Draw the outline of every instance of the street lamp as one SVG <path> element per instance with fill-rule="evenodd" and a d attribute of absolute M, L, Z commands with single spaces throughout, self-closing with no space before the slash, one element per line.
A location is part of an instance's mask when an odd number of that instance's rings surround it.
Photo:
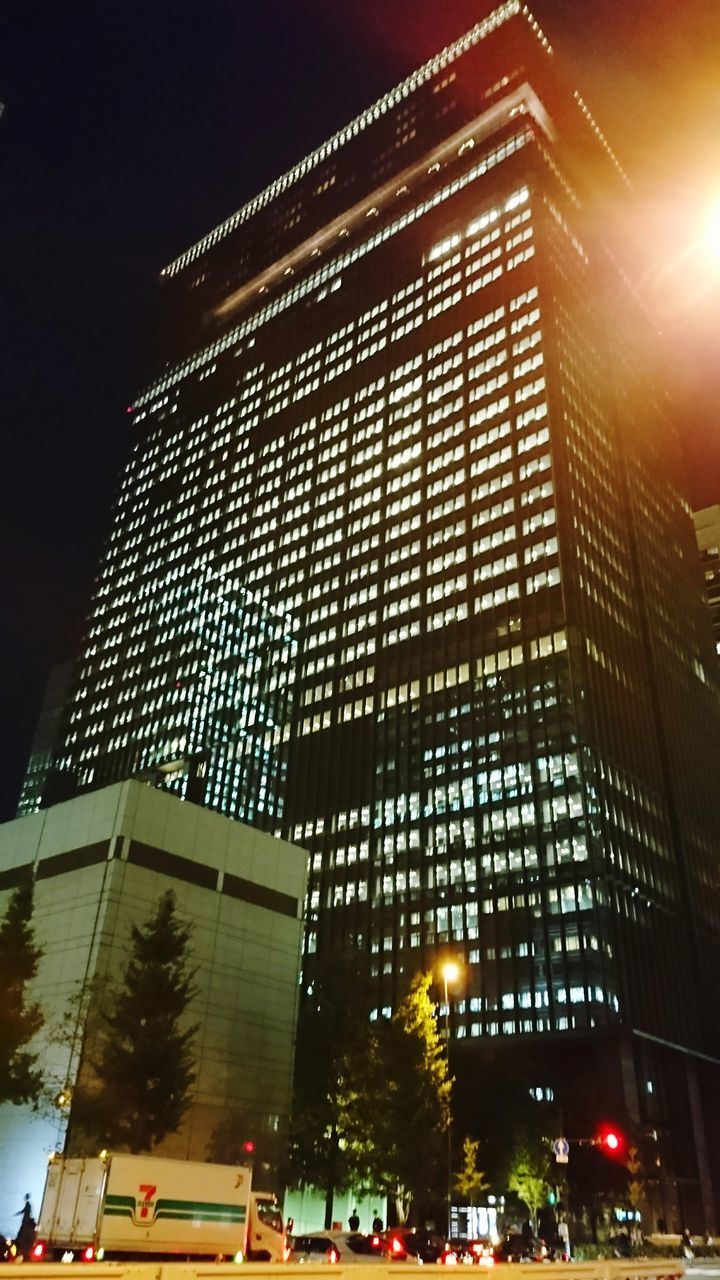
<path fill-rule="evenodd" d="M 445 1028 L 448 1078 L 450 1078 L 450 1031 L 448 985 L 457 982 L 460 976 L 460 966 L 455 961 L 445 961 L 441 969 L 444 987 Z M 451 1221 L 452 1181 L 452 1111 L 449 1104 L 448 1109 L 447 1142 L 447 1230 L 449 1238 Z"/>

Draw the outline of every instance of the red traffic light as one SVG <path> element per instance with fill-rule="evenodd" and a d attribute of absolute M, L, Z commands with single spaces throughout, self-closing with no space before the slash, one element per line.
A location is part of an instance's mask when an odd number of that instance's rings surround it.
<path fill-rule="evenodd" d="M 625 1139 L 621 1132 L 611 1127 L 601 1129 L 596 1142 L 608 1156 L 617 1156 L 621 1154 L 625 1145 Z"/>
<path fill-rule="evenodd" d="M 252 1154 L 255 1149 L 255 1145 L 253 1141 L 249 1140 L 243 1143 L 242 1147 L 243 1151 L 247 1154 Z"/>

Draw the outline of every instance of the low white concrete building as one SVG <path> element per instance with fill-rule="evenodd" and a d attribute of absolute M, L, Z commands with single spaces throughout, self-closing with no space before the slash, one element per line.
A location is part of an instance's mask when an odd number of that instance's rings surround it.
<path fill-rule="evenodd" d="M 47 1022 L 37 1041 L 50 1095 L 76 1080 L 82 1045 L 82 1016 L 77 1013 L 91 986 L 120 979 L 128 954 L 131 926 L 145 922 L 160 897 L 172 888 L 181 916 L 192 923 L 192 959 L 199 991 L 188 1014 L 200 1026 L 195 1041 L 197 1072 L 193 1101 L 180 1130 L 157 1149 L 160 1154 L 203 1160 L 211 1154 L 213 1133 L 247 1127 L 261 1157 L 281 1156 L 290 1103 L 307 862 L 305 850 L 136 781 L 127 781 L 0 825 L 0 916 L 4 911 L 21 869 L 33 865 L 36 877 L 34 923 L 36 942 L 44 950 L 32 992 L 43 1008 Z M 48 1154 L 63 1147 L 67 1114 L 51 1103 L 35 1113 L 30 1107 L 0 1106 L 0 1231 L 14 1233 L 26 1191 L 37 1215 Z"/>

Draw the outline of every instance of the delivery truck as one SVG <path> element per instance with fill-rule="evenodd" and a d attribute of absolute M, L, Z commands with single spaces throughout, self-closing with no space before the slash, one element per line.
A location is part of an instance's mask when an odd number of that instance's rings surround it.
<path fill-rule="evenodd" d="M 65 1261 L 113 1259 L 227 1259 L 280 1262 L 287 1258 L 286 1239 L 280 1210 L 274 1194 L 251 1190 L 252 1171 L 247 1167 L 167 1159 L 149 1155 L 107 1154 L 91 1158 L 64 1158 L 55 1156 L 50 1161 L 32 1257 Z"/>

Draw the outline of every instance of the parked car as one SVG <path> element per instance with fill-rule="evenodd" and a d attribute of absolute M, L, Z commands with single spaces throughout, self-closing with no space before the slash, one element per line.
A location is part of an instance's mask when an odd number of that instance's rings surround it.
<path fill-rule="evenodd" d="M 371 1237 L 358 1232 L 317 1231 L 303 1235 L 294 1236 L 287 1261 L 298 1263 L 351 1265 L 355 1263 L 370 1264 L 377 1262 L 385 1264 L 386 1259 L 380 1246 L 380 1236 Z"/>
<path fill-rule="evenodd" d="M 509 1233 L 494 1248 L 494 1258 L 496 1262 L 546 1262 L 551 1260 L 552 1252 L 542 1240 L 523 1233 Z"/>
<path fill-rule="evenodd" d="M 456 1247 L 460 1262 L 466 1265 L 472 1265 L 493 1266 L 495 1261 L 493 1243 L 488 1237 L 459 1242 Z"/>
<path fill-rule="evenodd" d="M 428 1263 L 434 1263 L 452 1260 L 457 1263 L 457 1256 L 442 1236 L 430 1231 L 396 1228 L 386 1232 L 383 1238 L 383 1248 L 386 1256 L 397 1261 Z"/>

